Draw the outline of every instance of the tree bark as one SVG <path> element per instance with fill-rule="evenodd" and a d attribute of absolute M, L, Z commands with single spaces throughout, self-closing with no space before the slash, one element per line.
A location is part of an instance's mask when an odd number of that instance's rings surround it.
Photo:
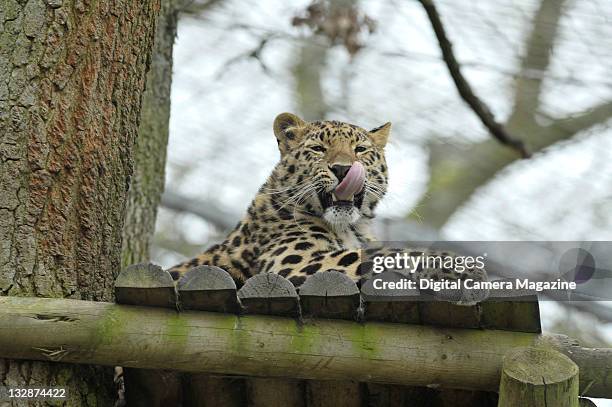
<path fill-rule="evenodd" d="M 174 0 L 162 0 L 160 13 L 157 21 L 151 68 L 147 74 L 146 87 L 143 97 L 138 134 L 134 152 L 134 173 L 131 180 L 127 203 L 126 216 L 123 231 L 122 263 L 123 267 L 133 264 L 148 261 L 151 242 L 154 232 L 158 205 L 164 188 L 166 155 L 169 129 L 170 107 L 170 98 L 173 60 L 172 55 L 177 25 L 177 9 Z"/>
<path fill-rule="evenodd" d="M 84 2 L 76 0 L 2 0 L 0 8 L 0 210 L 0 295 L 62 297 L 99 301 L 111 301 L 113 282 L 120 268 L 121 237 L 129 178 L 132 171 L 132 152 L 137 133 L 141 102 L 153 39 L 155 20 L 159 5 L 157 0 Z M 69 398 L 67 405 L 113 405 L 112 369 L 95 367 L 3 360 L 0 364 L 0 386 L 49 385 L 69 388 Z"/>

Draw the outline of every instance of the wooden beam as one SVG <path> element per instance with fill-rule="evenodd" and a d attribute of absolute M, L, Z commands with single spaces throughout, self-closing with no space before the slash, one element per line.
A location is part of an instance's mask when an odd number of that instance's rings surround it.
<path fill-rule="evenodd" d="M 494 391 L 498 389 L 503 355 L 512 349 L 541 342 L 539 334 L 493 330 L 452 329 L 400 324 L 318 319 L 304 324 L 291 318 L 260 315 L 240 316 L 200 311 L 177 312 L 171 309 L 123 305 L 75 300 L 16 297 L 0 297 L 0 357 L 156 369 L 171 369 L 180 371 L 323 380 L 350 380 L 422 386 L 434 386 Z M 570 357 L 582 371 L 589 372 L 595 363 L 596 374 L 588 385 L 581 383 L 580 392 L 587 396 L 612 398 L 612 349 L 592 349 L 576 353 L 573 348 Z"/>

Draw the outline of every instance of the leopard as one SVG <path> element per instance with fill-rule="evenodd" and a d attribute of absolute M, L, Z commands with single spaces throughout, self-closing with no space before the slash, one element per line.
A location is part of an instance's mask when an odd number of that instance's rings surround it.
<path fill-rule="evenodd" d="M 228 272 L 239 287 L 257 273 L 275 273 L 287 279 L 298 289 L 310 275 L 333 270 L 345 274 L 360 286 L 372 276 L 372 268 L 366 266 L 363 248 L 376 241 L 371 229 L 375 211 L 388 189 L 388 168 L 385 151 L 390 135 L 391 126 L 389 122 L 370 130 L 342 121 L 306 121 L 293 113 L 281 113 L 275 119 L 272 126 L 280 154 L 280 159 L 252 201 L 242 219 L 223 241 L 191 259 L 171 267 L 168 271 L 176 281 L 192 268 L 203 265 L 216 266 Z M 486 272 L 480 269 L 470 268 L 460 273 L 442 267 L 418 269 L 413 275 L 438 281 L 472 278 L 479 281 L 486 280 Z M 443 290 L 436 294 L 439 298 L 468 306 L 484 299 L 487 293 L 469 291 Z M 446 254 L 421 250 L 411 253 L 418 255 Z"/>

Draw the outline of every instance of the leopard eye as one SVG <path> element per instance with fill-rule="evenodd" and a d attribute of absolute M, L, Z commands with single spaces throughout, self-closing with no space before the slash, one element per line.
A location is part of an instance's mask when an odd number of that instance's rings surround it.
<path fill-rule="evenodd" d="M 323 153 L 326 152 L 326 148 L 324 146 L 320 145 L 315 145 L 310 148 L 314 151 Z"/>
<path fill-rule="evenodd" d="M 355 152 L 358 153 L 366 151 L 368 149 L 364 146 L 358 146 L 355 148 Z"/>

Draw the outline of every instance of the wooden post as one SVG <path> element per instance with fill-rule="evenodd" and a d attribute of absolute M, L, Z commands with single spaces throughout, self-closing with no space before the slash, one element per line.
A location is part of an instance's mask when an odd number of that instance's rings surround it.
<path fill-rule="evenodd" d="M 173 280 L 171 276 L 159 266 L 152 264 L 137 264 L 128 267 L 120 272 L 115 282 L 115 292 L 116 302 L 120 304 L 153 306 L 169 308 L 176 308 L 177 297 Z"/>
<path fill-rule="evenodd" d="M 308 277 L 304 283 L 300 288 L 300 296 L 302 315 L 304 317 L 317 317 L 347 319 L 351 320 L 356 318 L 357 310 L 360 304 L 360 294 L 355 282 L 345 275 L 336 271 L 328 271 L 314 274 Z"/>
<path fill-rule="evenodd" d="M 578 366 L 566 356 L 552 349 L 544 348 L 527 347 L 513 350 L 504 355 L 498 407 L 579 407 L 578 394 L 579 387 Z"/>
<path fill-rule="evenodd" d="M 419 304 L 419 310 L 421 323 L 428 325 L 437 326 L 463 328 L 476 328 L 480 327 L 480 304 L 468 306 L 459 305 L 449 302 L 437 300 L 430 298 L 424 298 Z"/>
<path fill-rule="evenodd" d="M 364 317 L 366 321 L 382 321 L 418 324 L 420 320 L 418 308 L 420 295 L 418 290 L 400 289 L 381 289 L 381 282 L 397 284 L 407 277 L 398 271 L 388 271 L 383 273 L 374 275 L 360 286 L 364 310 Z M 371 407 L 400 407 L 408 404 L 413 407 L 428 406 L 435 391 L 422 387 L 413 387 L 373 383 L 367 383 L 367 405 Z M 375 279 L 381 280 L 375 283 Z"/>
<path fill-rule="evenodd" d="M 115 282 L 115 295 L 117 303 L 124 304 L 150 306 L 177 309 L 177 296 L 172 276 L 158 266 L 151 264 L 136 264 L 121 271 Z M 181 379 L 180 373 L 163 370 L 124 368 L 125 386 L 125 395 L 128 405 L 137 407 L 178 405 L 182 399 Z"/>
<path fill-rule="evenodd" d="M 491 290 L 488 299 L 480 304 L 481 310 L 481 320 L 480 327 L 487 329 L 501 329 L 515 331 L 541 333 L 541 328 L 538 297 L 534 293 L 530 294 L 520 291 L 513 295 L 506 290 Z"/>
<path fill-rule="evenodd" d="M 181 277 L 177 284 L 180 299 L 181 309 L 188 310 L 197 310 L 230 313 L 236 313 L 241 309 L 237 299 L 237 292 L 235 283 L 229 274 L 223 269 L 212 266 L 199 266 L 192 269 Z M 246 385 L 243 378 L 228 376 L 217 376 L 200 373 L 184 375 L 183 379 L 184 407 L 238 407 L 246 405 Z"/>
<path fill-rule="evenodd" d="M 177 284 L 180 300 L 181 308 L 185 310 L 197 310 L 230 313 L 237 313 L 240 309 L 237 297 L 237 291 L 235 283 L 228 272 L 218 267 L 212 266 L 199 266 L 192 269 L 181 277 Z"/>
<path fill-rule="evenodd" d="M 354 281 L 344 274 L 336 271 L 326 271 L 309 276 L 300 288 L 300 297 L 303 317 L 319 317 L 352 320 L 356 318 L 360 300 L 359 290 Z M 357 381 L 343 380 L 326 381 L 310 380 L 307 384 L 307 391 L 308 407 L 358 407 L 363 405 L 362 385 Z"/>
<path fill-rule="evenodd" d="M 364 283 L 361 288 L 361 292 L 364 304 L 364 316 L 366 320 L 392 322 L 412 323 L 416 324 L 420 322 L 419 312 L 418 308 L 419 304 L 419 291 L 406 289 L 383 289 L 377 288 L 379 283 L 375 286 L 375 279 L 379 279 L 383 282 L 390 283 L 397 283 L 406 278 L 404 275 L 396 271 L 389 271 L 378 275 L 375 275 Z"/>
<path fill-rule="evenodd" d="M 299 316 L 299 301 L 297 293 L 292 283 L 278 274 L 262 273 L 254 276 L 247 280 L 245 284 L 238 292 L 238 296 L 247 314 L 260 314 L 284 316 Z"/>
<path fill-rule="evenodd" d="M 243 306 L 245 314 L 261 314 L 287 316 L 298 316 L 300 308 L 298 295 L 292 283 L 278 274 L 262 273 L 251 277 L 239 291 L 238 296 Z M 305 386 L 303 381 L 292 379 L 270 378 L 247 378 L 246 383 L 248 405 L 252 407 L 281 407 L 290 406 L 301 407 L 305 406 Z"/>

